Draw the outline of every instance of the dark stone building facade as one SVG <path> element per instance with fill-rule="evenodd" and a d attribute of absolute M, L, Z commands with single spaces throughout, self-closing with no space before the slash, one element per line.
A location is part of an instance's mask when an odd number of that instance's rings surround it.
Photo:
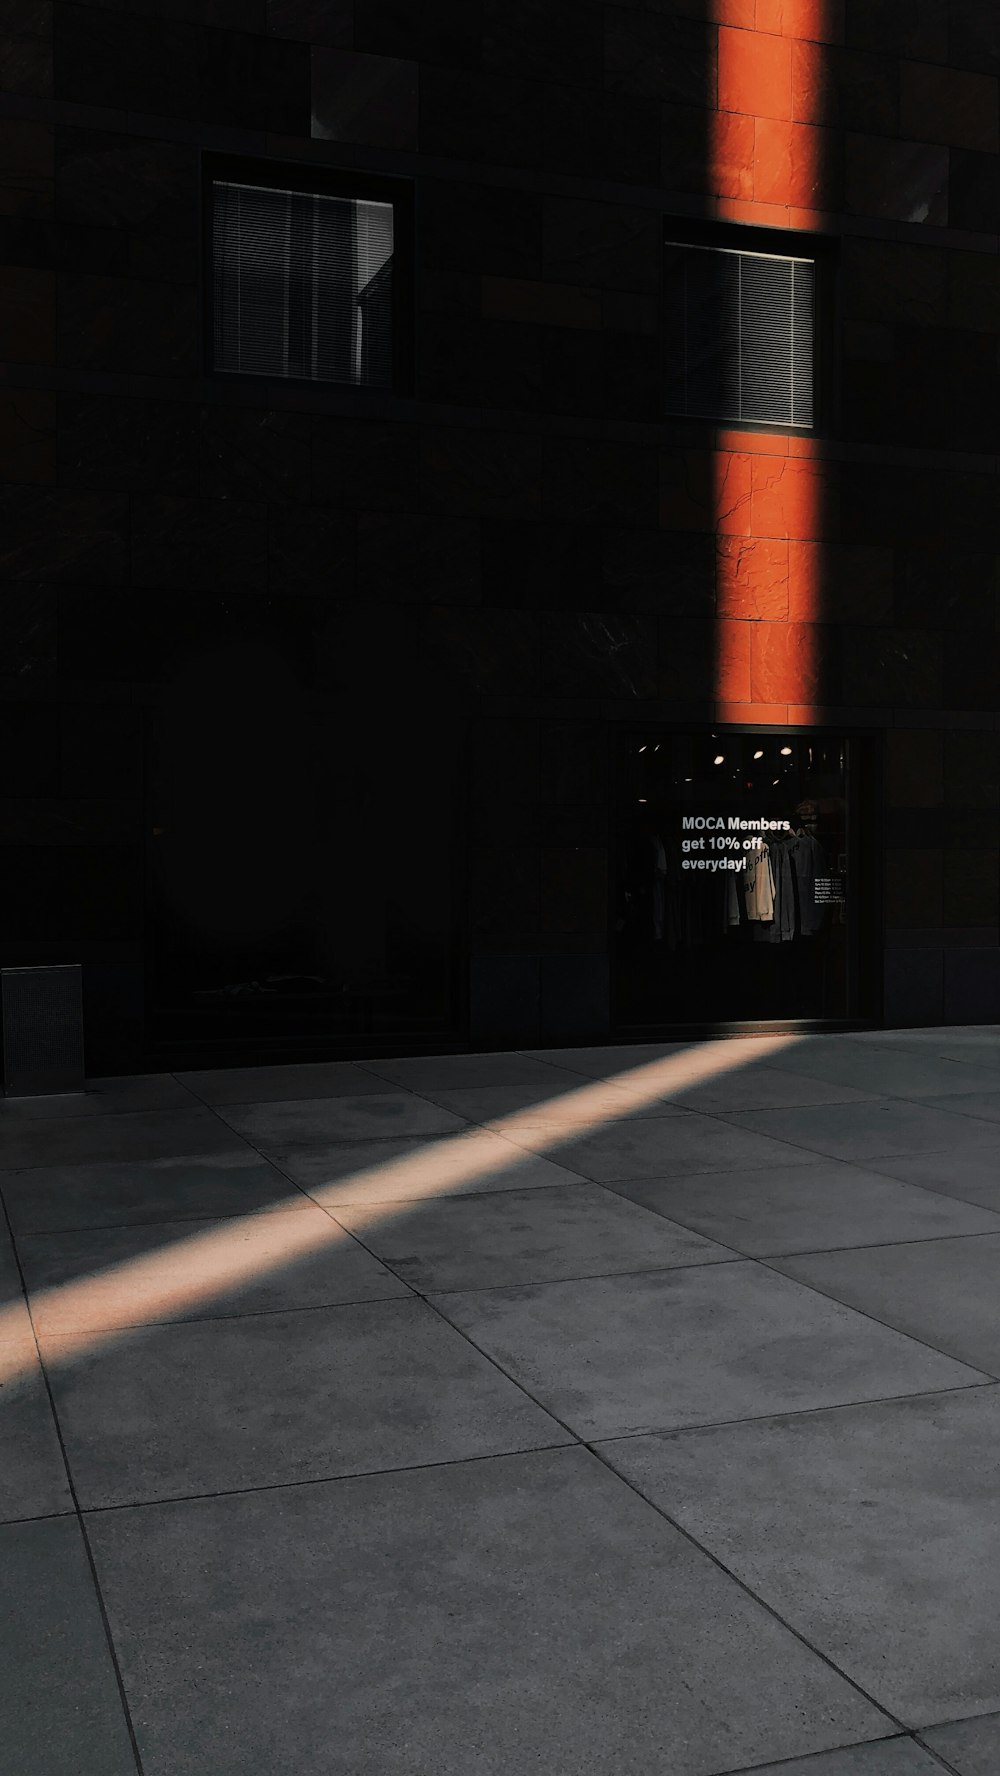
<path fill-rule="evenodd" d="M 90 1071 L 251 1056 L 539 1045 L 768 1021 L 926 1023 L 1000 1018 L 1000 791 L 997 420 L 1000 340 L 998 14 L 985 0 L 316 0 L 147 0 L 103 6 L 12 0 L 0 31 L 0 446 L 5 484 L 0 535 L 1 963 L 82 962 Z M 393 385 L 221 371 L 213 359 L 212 204 L 220 178 L 350 193 L 395 205 Z M 784 237 L 820 277 L 812 425 L 681 410 L 665 394 L 673 363 L 666 246 L 778 256 Z M 823 850 L 816 929 L 802 917 L 789 945 L 743 942 L 708 874 L 696 919 L 675 892 L 683 811 L 801 822 Z"/>

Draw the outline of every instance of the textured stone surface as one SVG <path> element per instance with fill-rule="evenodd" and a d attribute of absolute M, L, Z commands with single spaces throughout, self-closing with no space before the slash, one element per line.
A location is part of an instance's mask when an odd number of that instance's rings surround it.
<path fill-rule="evenodd" d="M 1 1118 L 12 1139 L 72 1144 L 63 1162 L 0 1173 L 16 1244 L 0 1244 L 0 1513 L 14 1640 L 0 1664 L 0 1705 L 14 1712 L 3 1743 L 17 1776 L 69 1776 L 83 1754 L 117 1775 L 117 1705 L 73 1507 L 80 1505 L 143 1767 L 200 1776 L 262 1760 L 278 1731 L 303 1768 L 479 1770 L 590 1767 L 647 1769 L 665 1742 L 682 1776 L 756 1770 L 827 1776 L 928 1776 L 928 1745 L 962 1776 L 992 1772 L 996 1746 L 993 1555 L 998 1427 L 995 1316 L 999 1027 L 968 1025 L 820 1038 L 757 1037 L 698 1049 L 685 1042 L 281 1065 L 100 1082 L 92 1099 L 11 1102 Z M 801 1145 L 753 1138 L 729 1119 L 743 1117 L 839 1118 L 865 1137 L 875 1105 L 989 1130 L 990 1140 L 853 1164 L 804 1155 Z M 633 1131 L 643 1131 L 648 1172 L 604 1187 L 566 1169 L 565 1117 L 592 1116 L 634 1160 Z M 212 1112 L 133 1108 L 191 1091 L 292 1144 L 269 1167 Z M 447 1113 L 457 1131 L 329 1140 L 329 1123 L 389 1105 L 397 1125 Z M 520 735 L 526 779 L 586 723 Z M 25 1695 L 53 1682 L 59 1695 L 24 1745 Z M 900 1095 L 873 1098 L 849 1082 L 855 1065 Z M 186 1144 L 212 1123 L 229 1145 L 205 1154 Z M 575 955 L 529 955 L 544 993 L 552 963 Z M 687 1169 L 669 1173 L 681 1132 L 690 1144 Z M 576 789 L 599 791 L 584 749 Z"/>
<path fill-rule="evenodd" d="M 305 1206 L 304 1211 L 252 1215 L 225 1222 L 176 1222 L 20 1237 L 18 1248 L 34 1324 L 40 1338 L 182 1320 L 318 1308 L 405 1296 L 408 1288 L 317 1207 Z"/>
<path fill-rule="evenodd" d="M 439 1309 L 580 1437 L 593 1439 L 815 1409 L 833 1404 L 977 1384 L 983 1375 L 857 1313 L 749 1263 L 719 1263 L 644 1275 L 617 1276 L 435 1296 Z M 821 1372 L 814 1364 L 820 1346 L 827 1356 Z M 638 1347 L 648 1352 L 641 1366 L 634 1364 Z"/>
<path fill-rule="evenodd" d="M 998 1431 L 998 1390 L 992 1386 L 920 1399 L 890 1401 L 663 1438 L 627 1439 L 603 1449 L 613 1465 L 711 1552 L 907 1727 L 996 1713 L 997 1680 L 993 1646 L 992 1568 L 997 1534 L 992 1502 Z"/>
<path fill-rule="evenodd" d="M 305 1202 L 284 1176 L 251 1149 L 237 1146 L 234 1138 L 227 1151 L 170 1158 L 157 1157 L 49 1166 L 0 1173 L 0 1189 L 16 1233 L 45 1233 L 71 1229 L 110 1227 L 263 1212 L 275 1207 L 288 1209 Z"/>
<path fill-rule="evenodd" d="M 988 1776 L 995 1763 L 1000 1745 L 1000 1714 L 994 1713 L 975 1719 L 958 1721 L 946 1726 L 929 1728 L 924 1735 L 929 1746 L 947 1760 L 960 1776 Z"/>
<path fill-rule="evenodd" d="M 343 1207 L 333 1213 L 374 1252 L 384 1255 L 394 1271 L 423 1291 L 458 1290 L 552 1280 L 562 1277 L 664 1269 L 676 1265 L 722 1262 L 733 1256 L 719 1246 L 624 1204 L 602 1188 L 579 1184 L 553 1190 L 512 1191 L 425 1206 L 415 1215 Z"/>
<path fill-rule="evenodd" d="M 994 1319 L 1000 1246 L 995 1233 L 985 1231 L 977 1236 L 951 1237 L 940 1243 L 906 1242 L 854 1252 L 812 1253 L 774 1260 L 776 1268 L 822 1291 L 827 1296 L 878 1316 L 883 1321 L 989 1373 L 1000 1370 L 1000 1336 Z"/>
<path fill-rule="evenodd" d="M 45 1345 L 71 1472 L 84 1508 L 259 1487 L 429 1462 L 453 1461 L 568 1442 L 569 1435 L 422 1301 L 380 1301 L 354 1305 L 154 1325 L 109 1342 L 98 1333 L 46 1336 Z"/>
<path fill-rule="evenodd" d="M 180 1503 L 93 1519 L 96 1557 L 150 1776 L 236 1772 L 258 1757 L 274 1730 L 277 1690 L 284 1738 L 304 1776 L 378 1769 L 486 1776 L 499 1769 L 521 1776 L 540 1766 L 564 1776 L 585 1765 L 598 1776 L 641 1776 L 669 1742 L 676 1776 L 704 1776 L 735 1761 L 801 1754 L 891 1731 L 885 1718 L 587 1453 L 573 1449 L 233 1498 Z M 193 1614 L 206 1622 L 195 1653 L 185 1630 Z M 220 1605 L 206 1618 L 208 1596 Z"/>
<path fill-rule="evenodd" d="M 837 1161 L 815 1160 L 802 1165 L 731 1173 L 700 1174 L 664 1181 L 654 1179 L 620 1182 L 612 1187 L 621 1195 L 749 1256 L 796 1252 L 815 1252 L 826 1248 L 875 1247 L 909 1241 L 1000 1231 L 992 1220 L 992 1213 L 963 1202 L 951 1203 L 932 1188 L 892 1188 L 889 1178 Z M 988 1214 L 991 1219 L 970 1220 L 967 1216 Z"/>
<path fill-rule="evenodd" d="M 0 1525 L 5 1605 L 0 1621 L 0 1706 L 6 1767 L 12 1776 L 67 1776 L 88 1766 L 109 1776 L 131 1776 L 135 1763 L 88 1559 L 76 1520 Z M 46 1707 L 39 1707 L 39 1696 L 47 1696 Z"/>

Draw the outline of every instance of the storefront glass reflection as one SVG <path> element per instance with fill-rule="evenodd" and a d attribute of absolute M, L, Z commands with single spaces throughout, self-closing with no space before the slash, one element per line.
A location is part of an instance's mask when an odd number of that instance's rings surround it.
<path fill-rule="evenodd" d="M 618 760 L 618 816 L 615 926 L 617 1023 L 644 1026 L 790 1018 L 839 1018 L 848 1015 L 848 766 L 846 741 L 831 735 L 723 731 L 683 736 L 653 730 L 621 736 Z"/>

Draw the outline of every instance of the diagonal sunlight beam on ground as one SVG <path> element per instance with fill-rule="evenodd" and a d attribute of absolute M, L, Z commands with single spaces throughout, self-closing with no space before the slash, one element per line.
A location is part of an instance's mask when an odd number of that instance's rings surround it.
<path fill-rule="evenodd" d="M 372 1210 L 372 1184 L 386 1193 L 373 1204 L 387 1217 L 498 1172 L 496 1151 L 483 1152 L 482 1132 L 507 1138 L 511 1146 L 500 1167 L 513 1170 L 541 1153 L 607 1126 L 641 1108 L 672 1099 L 798 1043 L 801 1037 L 791 1035 L 735 1041 L 728 1039 L 705 1042 L 557 1095 L 547 1108 L 555 1120 L 531 1127 L 531 1150 L 515 1145 L 525 1112 L 514 1112 L 381 1165 L 370 1166 L 337 1181 L 337 1203 L 326 1211 L 327 1225 L 318 1230 L 314 1214 L 280 1214 L 281 1209 L 303 1210 L 300 1190 L 263 1215 L 243 1216 L 72 1282 L 33 1292 L 30 1312 L 58 1335 L 58 1348 L 46 1344 L 45 1363 L 62 1363 L 115 1342 L 147 1324 L 169 1320 L 352 1237 L 336 1219 L 336 1209 L 357 1200 Z M 23 1301 L 0 1310 L 0 1386 L 25 1380 L 35 1372 L 35 1346 Z M 306 1193 L 322 1208 L 322 1185 Z M 669 1123 L 665 1118 L 664 1140 L 669 1143 Z"/>

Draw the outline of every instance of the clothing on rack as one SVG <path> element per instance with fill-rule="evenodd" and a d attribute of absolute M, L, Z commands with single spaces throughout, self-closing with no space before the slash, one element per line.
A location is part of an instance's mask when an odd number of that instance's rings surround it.
<path fill-rule="evenodd" d="M 775 884 L 774 913 L 770 927 L 758 929 L 754 934 L 760 941 L 783 943 L 815 935 L 823 926 L 824 908 L 816 903 L 815 890 L 816 875 L 825 869 L 822 848 L 812 835 L 801 829 L 780 834 L 769 842 Z"/>
<path fill-rule="evenodd" d="M 790 848 L 798 900 L 800 935 L 812 936 L 823 926 L 824 908 L 816 903 L 815 890 L 816 876 L 825 872 L 825 858 L 820 844 L 810 832 L 799 829 Z"/>
<path fill-rule="evenodd" d="M 791 835 L 776 834 L 769 840 L 769 851 L 774 888 L 772 918 L 769 924 L 757 927 L 754 934 L 758 941 L 780 943 L 792 941 L 796 934 L 796 903 L 795 886 L 790 854 Z"/>
<path fill-rule="evenodd" d="M 773 917 L 775 886 L 768 845 L 761 841 L 754 850 L 746 854 L 742 870 L 727 873 L 724 924 L 728 928 L 742 923 L 740 901 L 741 893 L 746 920 L 755 923 L 770 921 Z"/>

